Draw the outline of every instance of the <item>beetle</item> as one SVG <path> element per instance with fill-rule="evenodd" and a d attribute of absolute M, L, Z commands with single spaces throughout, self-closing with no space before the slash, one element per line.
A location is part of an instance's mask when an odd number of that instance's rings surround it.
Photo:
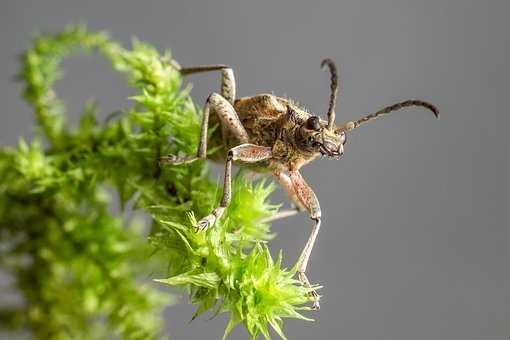
<path fill-rule="evenodd" d="M 293 202 L 295 209 L 279 212 L 272 220 L 292 215 L 300 211 L 306 211 L 314 222 L 311 233 L 298 260 L 297 267 L 298 278 L 304 286 L 311 287 L 310 282 L 305 274 L 311 253 L 321 225 L 321 211 L 319 202 L 311 187 L 306 183 L 299 171 L 301 167 L 320 156 L 338 159 L 342 157 L 346 140 L 346 133 L 375 118 L 406 107 L 419 106 L 428 109 L 439 119 L 439 113 L 435 106 L 423 100 L 406 100 L 386 107 L 376 112 L 338 126 L 335 125 L 335 110 L 338 86 L 337 68 L 331 59 L 327 58 L 321 62 L 321 68 L 328 67 L 331 76 L 329 104 L 326 121 L 308 112 L 291 100 L 266 93 L 253 96 L 236 99 L 235 77 L 232 68 L 226 65 L 206 65 L 182 68 L 173 60 L 174 67 L 184 76 L 204 72 L 221 71 L 221 92 L 209 94 L 204 106 L 199 143 L 196 156 L 178 157 L 174 155 L 163 156 L 159 161 L 163 164 L 183 164 L 206 158 L 208 143 L 219 150 L 209 158 L 225 161 L 223 193 L 219 206 L 198 222 L 197 228 L 202 231 L 212 226 L 222 215 L 231 200 L 231 180 L 232 162 L 238 161 L 249 165 L 252 170 L 272 173 Z M 311 289 L 312 309 L 320 309 L 319 295 Z M 208 129 L 217 125 L 221 126 L 213 132 L 208 142 Z"/>

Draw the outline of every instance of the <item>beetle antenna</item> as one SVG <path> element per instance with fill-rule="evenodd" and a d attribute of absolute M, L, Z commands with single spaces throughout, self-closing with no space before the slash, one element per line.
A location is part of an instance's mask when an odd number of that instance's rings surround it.
<path fill-rule="evenodd" d="M 336 129 L 337 132 L 344 131 L 348 131 L 358 127 L 363 124 L 378 117 L 382 115 L 388 114 L 391 112 L 399 110 L 406 107 L 414 106 L 418 106 L 426 108 L 434 114 L 436 118 L 439 118 L 439 112 L 437 108 L 433 105 L 427 102 L 419 100 L 409 100 L 401 102 L 386 107 L 374 113 L 368 115 L 356 121 L 352 121 L 347 123 L 343 126 Z"/>
<path fill-rule="evenodd" d="M 328 112 L 327 114 L 328 118 L 328 123 L 327 127 L 330 131 L 334 128 L 335 114 L 335 110 L 337 95 L 338 86 L 338 82 L 337 69 L 335 63 L 331 59 L 327 58 L 320 63 L 322 68 L 327 65 L 331 74 L 331 83 L 330 87 L 331 91 L 330 96 Z"/>

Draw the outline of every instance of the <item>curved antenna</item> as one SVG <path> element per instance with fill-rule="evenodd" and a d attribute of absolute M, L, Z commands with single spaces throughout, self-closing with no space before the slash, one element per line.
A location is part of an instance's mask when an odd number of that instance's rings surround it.
<path fill-rule="evenodd" d="M 327 58 L 321 62 L 321 68 L 327 65 L 331 74 L 331 83 L 330 87 L 331 91 L 330 96 L 328 112 L 327 114 L 328 118 L 328 123 L 327 128 L 332 131 L 334 127 L 335 116 L 335 112 L 336 100 L 337 96 L 338 82 L 337 69 L 335 63 L 331 59 Z"/>
<path fill-rule="evenodd" d="M 380 116 L 388 114 L 391 112 L 399 110 L 406 107 L 414 106 L 418 106 L 426 108 L 434 114 L 436 118 L 439 118 L 439 113 L 437 108 L 433 105 L 427 102 L 419 100 L 409 100 L 401 102 L 386 107 L 374 113 L 368 115 L 356 121 L 351 121 L 340 127 L 336 129 L 337 132 L 344 131 L 348 131 L 356 128 L 363 124 Z"/>

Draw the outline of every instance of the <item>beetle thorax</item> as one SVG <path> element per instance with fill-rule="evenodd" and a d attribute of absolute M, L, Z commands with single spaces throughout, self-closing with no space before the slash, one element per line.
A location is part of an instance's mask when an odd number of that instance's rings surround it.
<path fill-rule="evenodd" d="M 301 132 L 301 125 L 296 121 L 287 116 L 282 119 L 280 124 L 279 135 L 273 146 L 273 154 L 275 166 L 276 166 L 280 169 L 290 170 L 288 169 L 296 170 L 315 159 L 320 153 L 314 150 L 310 150 L 303 147 Z"/>

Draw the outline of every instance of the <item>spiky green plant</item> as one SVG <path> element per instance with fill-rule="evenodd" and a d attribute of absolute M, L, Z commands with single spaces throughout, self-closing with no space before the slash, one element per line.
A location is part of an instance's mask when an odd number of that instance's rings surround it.
<path fill-rule="evenodd" d="M 72 26 L 55 35 L 41 35 L 34 39 L 34 46 L 23 55 L 20 78 L 24 83 L 24 97 L 34 109 L 37 125 L 37 136 L 31 144 L 21 140 L 17 148 L 3 147 L 0 152 L 0 264 L 14 279 L 14 284 L 24 297 L 24 304 L 13 306 L 0 305 L 0 320 L 3 326 L 27 329 L 37 338 L 68 339 L 93 339 L 115 336 L 128 339 L 146 339 L 160 337 L 161 309 L 169 296 L 156 290 L 157 283 L 147 282 L 148 268 L 157 274 L 161 283 L 187 287 L 191 302 L 197 305 L 196 317 L 208 311 L 215 315 L 227 311 L 231 316 L 225 332 L 225 338 L 236 324 L 243 323 L 254 340 L 260 335 L 270 339 L 269 327 L 283 338 L 283 318 L 307 319 L 299 313 L 308 301 L 307 292 L 294 277 L 296 268 L 282 269 L 281 254 L 274 262 L 265 243 L 272 238 L 268 224 L 261 221 L 275 213 L 278 207 L 267 202 L 273 186 L 265 182 L 251 183 L 239 173 L 233 184 L 234 198 L 224 217 L 207 232 L 197 233 L 195 216 L 206 215 L 220 198 L 221 189 L 210 180 L 206 162 L 199 161 L 189 165 L 161 168 L 158 163 L 159 157 L 166 154 L 192 154 L 198 142 L 200 117 L 185 88 L 181 88 L 181 77 L 172 65 L 169 51 L 162 54 L 150 46 L 135 39 L 131 49 L 126 49 L 109 38 L 107 34 L 90 32 L 84 26 Z M 78 127 L 70 128 L 65 120 L 63 104 L 53 90 L 54 82 L 61 78 L 60 65 L 63 58 L 78 50 L 98 52 L 110 60 L 114 69 L 125 74 L 134 92 L 130 103 L 105 122 L 98 122 L 95 116 L 98 107 L 89 104 L 84 110 Z M 151 215 L 151 223 L 148 243 L 140 225 L 121 216 L 126 209 L 138 209 Z M 111 215 L 109 204 L 111 195 L 117 195 L 122 207 L 119 215 Z"/>

